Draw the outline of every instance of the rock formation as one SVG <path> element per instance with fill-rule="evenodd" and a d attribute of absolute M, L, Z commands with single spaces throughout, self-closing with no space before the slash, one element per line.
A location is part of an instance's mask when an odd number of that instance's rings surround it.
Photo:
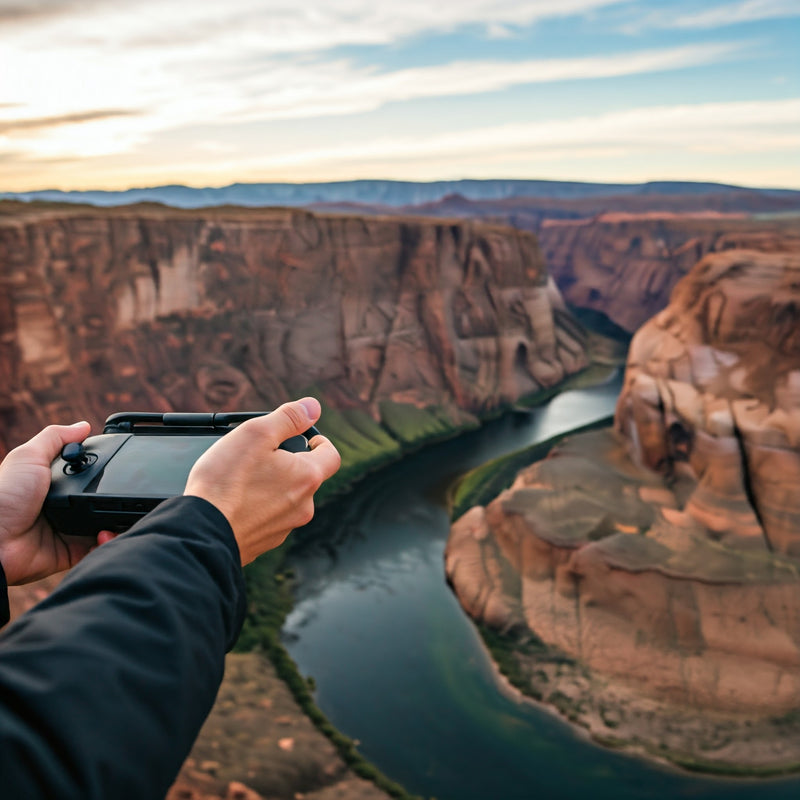
<path fill-rule="evenodd" d="M 454 524 L 447 550 L 447 573 L 461 602 L 472 616 L 516 641 L 517 684 L 558 707 L 601 739 L 634 744 L 677 761 L 734 768 L 783 768 L 800 766 L 800 418 L 800 251 L 772 252 L 733 250 L 705 257 L 675 288 L 669 306 L 643 327 L 633 339 L 613 429 L 576 436 L 557 446 L 548 458 L 521 471 L 512 487 L 486 507 L 474 507 Z"/>
<path fill-rule="evenodd" d="M 601 312 L 619 326 L 632 334 L 643 324 L 666 306 L 675 285 L 707 253 L 749 248 L 764 251 L 788 251 L 800 247 L 800 232 L 797 225 L 785 222 L 766 222 L 711 215 L 618 212 L 603 214 L 590 219 L 544 221 L 537 233 L 547 266 L 567 302 L 573 306 Z"/>
<path fill-rule="evenodd" d="M 498 226 L 417 220 L 321 216 L 298 210 L 226 210 L 187 212 L 151 207 L 38 210 L 8 205 L 0 223 L 0 452 L 20 441 L 50 421 L 86 418 L 97 425 L 113 410 L 137 410 L 269 408 L 302 391 L 314 390 L 333 407 L 359 409 L 379 420 L 383 403 L 443 408 L 456 429 L 466 416 L 478 416 L 556 383 L 587 364 L 582 329 L 572 319 L 546 273 L 534 236 Z"/>

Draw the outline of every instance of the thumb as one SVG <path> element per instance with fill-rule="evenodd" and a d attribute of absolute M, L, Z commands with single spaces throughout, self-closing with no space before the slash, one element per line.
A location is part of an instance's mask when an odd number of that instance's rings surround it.
<path fill-rule="evenodd" d="M 14 451 L 18 457 L 23 457 L 26 461 L 40 463 L 48 465 L 56 458 L 65 444 L 83 441 L 89 434 L 91 427 L 87 421 L 81 421 L 68 426 L 54 425 L 48 426 Z"/>
<path fill-rule="evenodd" d="M 299 400 L 283 404 L 267 415 L 250 420 L 242 424 L 239 428 L 245 428 L 250 426 L 251 431 L 257 425 L 262 434 L 273 449 L 277 449 L 281 443 L 308 430 L 319 418 L 321 411 L 320 403 L 314 397 L 307 397 Z"/>

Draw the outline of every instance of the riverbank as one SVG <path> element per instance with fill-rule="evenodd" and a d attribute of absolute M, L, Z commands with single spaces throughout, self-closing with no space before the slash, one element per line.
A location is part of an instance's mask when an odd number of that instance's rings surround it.
<path fill-rule="evenodd" d="M 592 675 L 581 663 L 530 637 L 515 639 L 513 635 L 505 635 L 479 624 L 477 629 L 494 666 L 498 689 L 520 703 L 531 703 L 556 715 L 573 726 L 574 731 L 601 746 L 677 769 L 732 779 L 780 777 L 800 773 L 800 715 L 796 710 L 766 718 L 703 712 L 646 698 L 622 683 Z"/>
<path fill-rule="evenodd" d="M 263 556 L 245 570 L 250 603 L 247 620 L 230 662 L 225 694 L 229 717 L 235 716 L 237 702 L 246 710 L 261 701 L 252 697 L 254 674 L 265 675 L 273 669 L 272 679 L 283 684 L 292 696 L 294 711 L 283 713 L 286 738 L 293 738 L 292 730 L 303 730 L 303 720 L 313 726 L 326 745 L 321 747 L 320 753 L 332 746 L 342 767 L 327 770 L 335 775 L 335 780 L 323 772 L 322 781 L 331 780 L 330 787 L 347 785 L 345 781 L 367 779 L 381 796 L 412 800 L 413 795 L 384 775 L 359 752 L 358 743 L 341 733 L 320 710 L 315 700 L 314 681 L 303 676 L 281 641 L 281 632 L 286 616 L 293 607 L 292 589 L 297 579 L 285 561 L 286 547 Z M 464 416 L 462 428 L 454 429 L 451 416 L 440 409 L 411 409 L 404 407 L 388 407 L 382 410 L 391 423 L 387 428 L 354 412 L 342 412 L 326 407 L 323 412 L 324 429 L 342 450 L 349 466 L 345 473 L 345 480 L 324 496 L 318 505 L 326 506 L 335 494 L 342 496 L 353 482 L 368 474 L 375 473 L 384 465 L 446 438 L 452 438 L 480 424 Z M 213 713 L 209 726 L 201 735 L 190 765 L 192 775 L 217 786 L 221 779 L 237 780 L 247 785 L 248 771 L 241 768 L 249 759 L 254 762 L 260 757 L 253 747 L 251 737 L 234 734 L 232 718 L 226 721 L 224 707 Z M 231 729 L 225 761 L 209 756 L 213 741 L 220 742 L 220 732 L 226 725 Z M 273 738 L 264 733 L 257 738 L 262 741 L 265 762 L 272 764 L 282 756 Z M 597 383 L 609 378 L 608 366 L 601 366 L 580 374 L 579 381 Z M 561 386 L 528 399 L 533 406 L 540 405 L 569 386 Z M 258 670 L 249 660 L 246 668 L 238 666 L 240 660 L 255 658 L 266 666 Z M 256 770 L 255 779 L 264 790 L 270 787 L 262 771 Z M 316 758 L 309 761 L 309 772 L 319 775 Z M 310 784 L 297 783 L 296 791 L 310 792 Z M 301 753 L 305 746 L 296 741 L 294 747 Z M 246 727 L 249 712 L 243 711 Z M 262 700 L 270 699 L 262 692 Z"/>
<path fill-rule="evenodd" d="M 537 635 L 555 624 L 562 635 L 573 629 L 572 613 L 577 620 L 579 639 L 590 647 L 605 647 L 602 641 L 616 623 L 614 615 L 602 617 L 604 594 L 612 591 L 610 586 L 596 581 L 591 587 L 582 585 L 575 598 L 551 576 L 552 587 L 546 578 L 547 564 L 560 575 L 573 569 L 569 554 L 583 542 L 560 528 L 559 543 L 551 551 L 541 538 L 547 528 L 546 515 L 534 523 L 518 523 L 531 526 L 528 545 L 531 553 L 540 546 L 543 567 L 526 585 L 525 623 L 513 607 L 504 626 L 478 624 L 479 634 L 502 678 L 499 684 L 552 709 L 600 745 L 696 772 L 732 777 L 761 777 L 787 775 L 800 771 L 800 711 L 796 708 L 739 711 L 738 704 L 715 712 L 707 699 L 702 707 L 648 689 L 647 677 L 635 670 L 615 676 L 589 669 L 583 658 L 591 653 L 576 645 L 570 654 L 541 641 Z M 475 506 L 484 506 L 510 484 L 520 470 L 544 457 L 564 434 L 552 442 L 545 442 L 490 462 L 467 476 L 454 494 L 454 519 Z M 603 464 L 598 435 L 582 437 L 573 432 L 568 447 L 571 480 L 584 489 L 603 479 L 603 471 L 583 474 L 580 459 L 586 457 L 594 464 Z M 633 523 L 634 466 L 621 467 L 626 477 L 626 487 L 618 499 L 621 509 L 627 502 L 629 519 L 603 516 L 603 531 L 619 524 L 625 529 L 617 545 L 642 543 Z M 476 616 L 476 595 L 484 605 L 513 603 L 518 591 L 503 597 L 496 585 L 465 582 L 463 575 L 456 585 L 464 607 Z M 572 503 L 574 515 L 584 515 L 591 529 L 594 517 L 578 507 L 567 486 L 550 485 L 540 472 L 529 474 L 528 482 L 542 503 Z M 477 576 L 487 572 L 498 575 L 509 567 L 498 553 L 486 551 L 485 561 L 476 561 L 477 553 L 465 546 L 463 526 L 458 534 L 457 557 Z M 673 573 L 670 579 L 686 585 L 676 591 L 682 600 L 677 612 L 668 610 L 667 617 L 682 613 L 676 625 L 690 626 L 688 593 L 692 576 Z M 635 646 L 644 647 L 651 638 L 652 659 L 671 657 L 678 645 L 658 642 L 644 627 Z M 741 554 L 737 581 L 762 579 L 747 555 Z M 722 572 L 714 573 L 711 566 L 723 556 L 713 545 L 705 556 L 712 583 L 726 582 Z M 507 552 L 516 552 L 515 536 L 505 527 L 487 535 L 503 537 Z M 687 669 L 703 670 L 698 653 L 686 652 Z M 476 541 L 488 542 L 480 524 L 466 519 Z M 656 563 L 629 565 L 630 574 L 640 577 L 643 568 L 658 571 Z M 616 580 L 632 594 L 636 598 L 634 584 Z M 750 607 L 751 594 L 743 595 L 743 607 Z M 525 575 L 538 569 L 528 560 Z M 666 591 L 656 580 L 653 591 Z M 617 652 L 615 664 L 627 656 Z M 748 685 L 740 674 L 738 687 Z M 627 574 L 622 560 L 616 568 Z M 613 483 L 609 462 L 609 492 Z M 523 513 L 519 501 L 514 508 Z"/>

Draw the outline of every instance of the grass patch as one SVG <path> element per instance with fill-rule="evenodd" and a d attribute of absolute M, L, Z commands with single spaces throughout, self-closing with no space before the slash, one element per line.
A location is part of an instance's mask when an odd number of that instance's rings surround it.
<path fill-rule="evenodd" d="M 382 422 L 393 438 L 400 442 L 406 451 L 436 441 L 452 436 L 467 429 L 473 429 L 479 426 L 479 421 L 470 416 L 461 414 L 457 417 L 440 406 L 418 407 L 412 404 L 386 400 L 380 402 L 379 409 Z"/>
<path fill-rule="evenodd" d="M 451 517 L 454 521 L 472 507 L 478 505 L 486 505 L 504 490 L 510 486 L 519 471 L 533 463 L 546 457 L 555 445 L 568 436 L 592 430 L 608 427 L 613 420 L 613 416 L 608 416 L 506 455 L 494 459 L 467 473 L 458 483 L 451 497 Z"/>
<path fill-rule="evenodd" d="M 521 643 L 512 635 L 505 635 L 483 624 L 477 624 L 478 631 L 500 673 L 507 679 L 509 683 L 524 694 L 538 700 L 542 699 L 541 693 L 534 687 L 521 667 L 517 654 L 522 653 L 543 652 L 547 649 L 540 640 L 536 639 Z"/>
<path fill-rule="evenodd" d="M 384 465 L 401 457 L 404 452 L 400 442 L 391 436 L 384 427 L 370 417 L 366 412 L 357 409 L 337 410 L 321 400 L 322 407 L 321 430 L 334 443 L 342 458 L 342 465 L 337 474 L 325 482 L 316 496 L 317 505 L 333 496 L 349 489 L 356 480 Z"/>

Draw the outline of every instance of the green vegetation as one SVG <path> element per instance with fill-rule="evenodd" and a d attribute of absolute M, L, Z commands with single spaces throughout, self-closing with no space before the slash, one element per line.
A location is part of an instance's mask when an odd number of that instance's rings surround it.
<path fill-rule="evenodd" d="M 522 653 L 546 653 L 546 646 L 528 632 L 530 637 L 529 641 L 521 642 L 514 636 L 500 633 L 483 624 L 477 624 L 480 636 L 489 650 L 493 660 L 501 674 L 508 680 L 510 684 L 526 695 L 538 700 L 542 700 L 542 695 L 531 683 L 526 674 L 522 669 L 517 654 Z"/>
<path fill-rule="evenodd" d="M 407 450 L 454 435 L 464 430 L 479 427 L 479 422 L 475 419 L 461 414 L 459 420 L 438 405 L 421 408 L 414 405 L 386 400 L 381 402 L 379 408 L 382 421 L 388 430 Z"/>
<path fill-rule="evenodd" d="M 288 686 L 299 706 L 317 728 L 333 742 L 342 758 L 356 774 L 370 781 L 391 796 L 403 800 L 417 800 L 400 785 L 388 778 L 358 752 L 353 741 L 336 729 L 313 700 L 314 680 L 301 675 L 294 661 L 280 641 L 280 633 L 286 616 L 293 606 L 292 587 L 293 572 L 284 566 L 286 549 L 285 545 L 263 555 L 245 569 L 248 605 L 244 626 L 235 648 L 236 652 L 261 652 L 272 662 L 278 675 Z M 316 494 L 316 505 L 320 507 L 333 496 L 347 490 L 358 479 L 411 450 L 480 426 L 475 417 L 457 410 L 451 413 L 442 407 L 432 406 L 425 408 L 389 401 L 380 403 L 381 423 L 377 422 L 364 411 L 356 409 L 337 410 L 322 400 L 324 393 L 313 388 L 308 393 L 321 398 L 324 433 L 334 442 L 342 457 L 342 469 Z M 501 636 L 486 629 L 483 633 L 486 641 L 493 637 L 492 652 L 504 653 L 501 669 L 513 684 L 521 688 L 523 677 L 510 644 L 505 645 Z M 470 474 L 470 491 L 458 494 L 464 501 L 479 494 L 481 475 Z M 564 385 L 528 398 L 530 404 L 540 404 L 564 389 Z M 529 463 L 540 451 L 535 445 L 523 451 Z M 482 474 L 496 486 L 492 461 Z M 540 642 L 528 641 L 523 646 L 536 649 L 543 647 Z M 511 462 L 503 465 L 503 475 L 510 477 Z M 540 450 L 545 455 L 556 440 L 551 440 Z"/>
<path fill-rule="evenodd" d="M 337 410 L 321 400 L 323 427 L 325 433 L 337 448 L 342 458 L 342 466 L 337 474 L 323 485 L 316 498 L 318 505 L 334 495 L 347 490 L 357 479 L 387 463 L 397 460 L 403 453 L 402 445 L 365 412 L 357 409 Z M 316 396 L 321 398 L 321 393 L 315 392 Z"/>
<path fill-rule="evenodd" d="M 451 516 L 454 521 L 475 505 L 486 505 L 504 490 L 510 486 L 519 471 L 533 463 L 546 457 L 553 447 L 568 436 L 587 431 L 607 427 L 612 423 L 614 417 L 608 416 L 563 434 L 559 434 L 549 439 L 495 459 L 467 473 L 457 485 L 451 499 Z"/>

